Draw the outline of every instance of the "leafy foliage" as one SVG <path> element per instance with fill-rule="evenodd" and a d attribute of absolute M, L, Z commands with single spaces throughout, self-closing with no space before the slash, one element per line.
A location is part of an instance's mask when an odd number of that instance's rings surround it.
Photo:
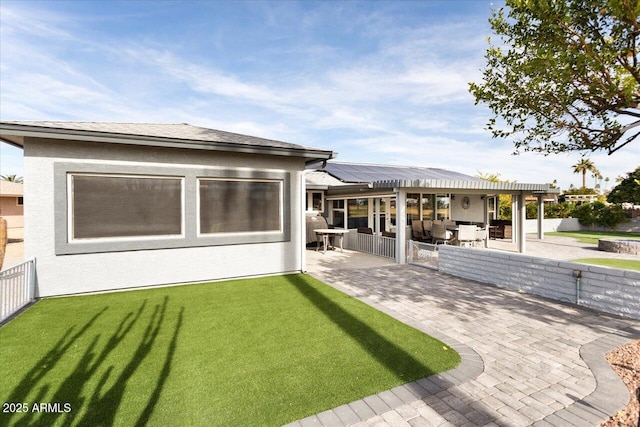
<path fill-rule="evenodd" d="M 572 217 L 575 206 L 572 202 L 560 202 L 558 203 L 545 205 L 545 218 L 568 218 Z"/>
<path fill-rule="evenodd" d="M 627 221 L 627 217 L 625 212 L 620 205 L 606 205 L 600 201 L 596 202 L 583 204 L 576 208 L 573 213 L 573 216 L 577 218 L 581 224 L 593 228 L 593 226 L 598 225 L 612 229 L 615 229 L 618 225 Z"/>
<path fill-rule="evenodd" d="M 640 204 L 640 165 L 633 172 L 629 172 L 627 177 L 621 181 L 618 185 L 611 190 L 607 197 L 607 201 L 611 203 L 629 203 Z"/>
<path fill-rule="evenodd" d="M 512 219 L 512 196 L 507 194 L 498 194 L 498 219 L 507 220 Z M 480 179 L 491 182 L 516 182 L 514 181 L 504 180 L 500 178 L 500 173 L 484 173 L 479 170 L 475 176 Z"/>
<path fill-rule="evenodd" d="M 501 42 L 493 44 L 491 40 L 485 55 L 487 61 L 482 83 L 470 83 L 470 90 L 478 103 L 486 103 L 495 116 L 489 120 L 488 127 L 494 137 L 513 137 L 517 154 L 520 150 L 541 152 L 546 154 L 577 150 L 606 150 L 610 154 L 636 139 L 640 134 L 640 68 L 638 62 L 638 51 L 640 3 L 636 0 L 506 0 L 506 8 L 495 9 L 489 23 Z"/>
<path fill-rule="evenodd" d="M 581 187 L 579 188 L 571 188 L 563 193 L 565 195 L 593 195 L 598 193 L 595 189 L 586 187 Z"/>
<path fill-rule="evenodd" d="M 23 183 L 23 178 L 14 174 L 12 175 L 0 175 L 0 180 L 18 183 Z"/>

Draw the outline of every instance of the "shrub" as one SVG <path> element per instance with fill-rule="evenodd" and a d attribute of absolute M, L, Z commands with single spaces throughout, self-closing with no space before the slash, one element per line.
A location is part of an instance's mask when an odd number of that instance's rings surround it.
<path fill-rule="evenodd" d="M 586 203 L 582 204 L 575 209 L 573 213 L 574 217 L 576 217 L 582 225 L 588 226 L 593 229 L 593 225 L 597 224 L 600 212 L 605 206 L 603 202 L 594 202 L 592 203 Z"/>
<path fill-rule="evenodd" d="M 545 218 L 568 218 L 573 217 L 573 213 L 576 207 L 573 203 L 564 201 L 554 204 L 545 205 Z"/>
<path fill-rule="evenodd" d="M 586 203 L 581 205 L 574 210 L 574 217 L 578 218 L 579 222 L 583 225 L 589 226 L 592 230 L 595 224 L 612 229 L 615 229 L 619 224 L 624 223 L 627 219 L 626 213 L 620 205 L 610 205 L 606 206 L 603 202 L 595 202 L 591 203 Z"/>
<path fill-rule="evenodd" d="M 597 223 L 600 225 L 605 226 L 613 230 L 620 224 L 627 221 L 627 215 L 624 209 L 619 205 L 607 205 L 600 211 L 599 216 Z"/>

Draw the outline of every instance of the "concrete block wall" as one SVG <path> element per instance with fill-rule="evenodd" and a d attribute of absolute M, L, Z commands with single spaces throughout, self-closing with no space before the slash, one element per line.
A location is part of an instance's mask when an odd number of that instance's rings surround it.
<path fill-rule="evenodd" d="M 505 288 L 533 294 L 556 300 L 574 303 L 601 311 L 630 318 L 640 319 L 640 272 L 615 269 L 527 256 L 523 254 L 515 254 L 489 250 L 444 245 L 439 247 L 438 266 L 439 270 L 445 273 Z M 574 273 L 577 269 L 581 272 L 579 299 L 577 297 L 577 285 Z"/>
<path fill-rule="evenodd" d="M 566 231 L 571 231 L 590 230 L 590 227 L 581 225 L 577 218 L 545 218 L 543 222 L 543 228 L 544 232 Z M 636 217 L 628 221 L 617 226 L 614 231 L 623 232 L 640 233 L 640 217 Z M 525 223 L 525 233 L 537 233 L 537 219 L 527 219 Z M 599 231 L 613 231 L 607 228 L 595 225 L 594 230 Z"/>

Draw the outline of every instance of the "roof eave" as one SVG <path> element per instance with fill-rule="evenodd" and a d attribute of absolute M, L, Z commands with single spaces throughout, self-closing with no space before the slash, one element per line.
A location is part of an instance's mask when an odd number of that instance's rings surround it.
<path fill-rule="evenodd" d="M 431 180 L 417 179 L 415 180 L 386 180 L 373 182 L 373 188 L 379 189 L 386 188 L 425 188 L 439 190 L 477 190 L 497 192 L 501 191 L 510 192 L 528 192 L 537 194 L 542 193 L 546 194 L 552 192 L 547 184 L 505 183 L 507 182 L 494 182 L 478 180 L 470 181 L 448 180 Z"/>
<path fill-rule="evenodd" d="M 245 144 L 231 143 L 222 141 L 216 142 L 202 141 L 172 138 L 108 133 L 93 131 L 89 132 L 80 130 L 49 128 L 45 129 L 35 126 L 0 123 L 0 138 L 12 145 L 23 148 L 24 137 L 44 138 L 131 145 L 189 149 L 212 151 L 220 151 L 298 157 L 308 159 L 327 160 L 333 157 L 333 151 L 319 150 L 304 148 L 289 148 L 269 146 L 262 147 Z"/>

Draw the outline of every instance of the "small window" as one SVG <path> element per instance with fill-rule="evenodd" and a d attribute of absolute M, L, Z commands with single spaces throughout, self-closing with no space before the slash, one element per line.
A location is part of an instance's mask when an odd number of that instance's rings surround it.
<path fill-rule="evenodd" d="M 160 236 L 183 235 L 182 195 L 183 180 L 179 178 L 76 174 L 70 176 L 70 240 L 144 236 Z"/>
<path fill-rule="evenodd" d="M 282 181 L 276 180 L 257 181 L 253 180 L 199 179 L 199 234 L 258 232 L 279 232 L 283 230 L 283 190 Z"/>
<path fill-rule="evenodd" d="M 23 206 L 24 204 L 24 197 L 22 196 L 18 197 L 17 198 L 17 205 L 19 206 Z"/>

